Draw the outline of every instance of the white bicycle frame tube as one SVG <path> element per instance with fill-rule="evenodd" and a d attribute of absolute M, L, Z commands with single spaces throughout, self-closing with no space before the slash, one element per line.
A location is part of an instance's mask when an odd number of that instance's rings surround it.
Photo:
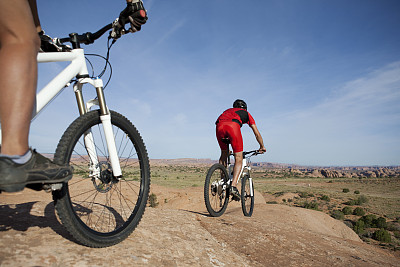
<path fill-rule="evenodd" d="M 72 62 L 41 90 L 36 94 L 36 107 L 32 116 L 33 119 L 65 88 L 68 83 L 78 75 L 83 76 L 87 76 L 88 72 L 84 53 L 84 49 L 75 49 L 69 52 L 38 53 L 37 59 L 38 63 L 59 62 Z M 117 153 L 111 122 L 111 116 L 109 112 L 107 115 L 102 115 L 101 118 L 104 130 L 112 168 L 115 177 L 120 177 L 122 174 Z M 89 130 L 85 135 L 84 139 L 86 148 L 94 168 L 95 168 L 99 174 L 99 163 L 92 134 Z M 74 90 L 79 90 L 82 88 L 82 84 L 88 83 L 94 86 L 102 86 L 102 82 L 101 79 L 80 78 L 77 86 L 74 86 Z M 1 139 L 1 130 L 0 132 L 0 141 Z"/>
<path fill-rule="evenodd" d="M 83 49 L 75 49 L 70 52 L 38 53 L 38 63 L 57 62 L 64 62 L 71 61 L 71 63 L 62 71 L 39 92 L 37 93 L 36 102 L 36 111 L 33 117 L 35 117 L 53 98 L 57 96 L 66 85 L 77 75 L 88 75 L 88 71 L 87 68 Z"/>
<path fill-rule="evenodd" d="M 248 159 L 244 158 L 243 159 L 241 170 L 239 176 L 240 179 L 242 179 L 242 176 L 244 172 L 244 169 L 247 168 L 249 172 L 250 170 L 247 166 L 247 160 Z M 227 171 L 228 169 L 228 175 L 231 181 L 232 181 L 233 177 L 230 172 L 234 170 L 233 169 L 234 164 L 231 163 L 229 167 L 228 165 Z M 252 178 L 250 177 L 249 176 L 250 188 L 250 192 L 252 198 L 254 194 L 253 187 Z M 237 182 L 238 184 L 239 180 L 239 178 Z"/>

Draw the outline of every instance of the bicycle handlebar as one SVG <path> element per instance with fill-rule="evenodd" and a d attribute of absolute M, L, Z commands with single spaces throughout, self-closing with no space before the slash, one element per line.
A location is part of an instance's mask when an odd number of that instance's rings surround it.
<path fill-rule="evenodd" d="M 243 156 L 245 156 L 251 154 L 250 156 L 258 155 L 260 154 L 264 154 L 258 151 L 260 150 L 253 150 L 251 151 L 247 151 L 243 152 Z"/>
<path fill-rule="evenodd" d="M 102 28 L 96 32 L 95 33 L 87 32 L 83 34 L 71 33 L 70 32 L 69 37 L 59 39 L 61 43 L 70 42 L 73 44 L 74 48 L 78 48 L 81 43 L 88 45 L 87 44 L 95 43 L 93 42 L 102 36 L 102 35 L 112 28 L 112 23 L 110 23 Z"/>
<path fill-rule="evenodd" d="M 251 154 L 250 157 L 253 156 L 261 154 L 264 154 L 258 151 L 260 150 L 253 150 L 251 151 L 245 151 L 241 153 L 243 153 L 243 157 L 245 157 L 247 155 Z M 233 152 L 230 152 L 229 155 L 233 155 Z"/>
<path fill-rule="evenodd" d="M 87 45 L 91 44 L 109 30 L 111 30 L 113 27 L 122 28 L 123 32 L 123 34 L 126 33 L 124 26 L 120 26 L 118 23 L 118 19 L 117 19 L 112 23 L 108 24 L 97 31 L 95 33 L 87 32 L 83 34 L 71 33 L 70 32 L 69 37 L 59 39 L 60 43 L 71 42 L 73 46 L 73 48 L 79 48 L 82 43 Z M 147 15 L 146 14 L 145 12 L 136 12 L 133 16 L 133 18 L 143 18 Z M 128 19 L 128 21 L 124 23 L 128 25 L 129 21 Z M 113 35 L 112 38 L 116 39 Z"/>

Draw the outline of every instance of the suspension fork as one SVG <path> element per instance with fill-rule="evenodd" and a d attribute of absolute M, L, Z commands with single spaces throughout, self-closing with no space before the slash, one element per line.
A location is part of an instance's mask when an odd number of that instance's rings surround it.
<path fill-rule="evenodd" d="M 249 179 L 250 191 L 250 195 L 252 198 L 254 194 L 253 185 L 252 179 L 249 175 Z"/>
<path fill-rule="evenodd" d="M 109 155 L 109 159 L 111 164 L 114 177 L 118 178 L 122 177 L 122 173 L 119 159 L 116 147 L 111 121 L 111 114 L 106 105 L 103 89 L 103 83 L 101 79 L 96 79 L 84 78 L 79 80 L 74 86 L 74 89 L 77 101 L 79 111 L 81 115 L 85 114 L 89 110 L 91 106 L 96 105 L 100 106 L 100 119 L 102 123 L 107 146 Z M 92 164 L 92 175 L 95 177 L 99 177 L 100 172 L 100 168 L 97 154 L 92 132 L 89 129 L 84 135 L 84 139 L 86 148 L 90 159 Z M 89 101 L 86 107 L 83 98 L 82 89 L 83 83 L 89 83 L 95 87 L 97 95 L 97 99 Z"/>

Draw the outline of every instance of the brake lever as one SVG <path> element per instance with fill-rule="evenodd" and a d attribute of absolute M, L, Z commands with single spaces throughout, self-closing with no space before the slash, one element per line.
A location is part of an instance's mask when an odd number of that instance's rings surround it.
<path fill-rule="evenodd" d="M 112 24 L 112 30 L 110 32 L 110 37 L 114 39 L 115 40 L 119 39 L 122 35 L 126 34 L 126 29 L 122 26 L 120 26 L 119 22 L 119 18 L 116 18 Z"/>

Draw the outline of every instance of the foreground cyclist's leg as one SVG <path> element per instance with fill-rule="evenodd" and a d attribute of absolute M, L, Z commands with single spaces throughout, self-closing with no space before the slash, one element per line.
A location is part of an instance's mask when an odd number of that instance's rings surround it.
<path fill-rule="evenodd" d="M 30 122 L 34 105 L 36 91 L 37 73 L 37 66 L 36 57 L 39 47 L 39 39 L 37 35 L 29 5 L 26 0 L 1 0 L 0 5 L 0 114 L 2 129 L 2 153 L 9 155 L 22 155 L 26 153 L 28 149 L 28 138 Z"/>
<path fill-rule="evenodd" d="M 0 161 L 0 191 L 16 192 L 22 190 L 26 184 L 37 183 L 52 183 L 66 181 L 73 171 L 68 167 L 62 167 L 54 164 L 49 160 L 34 151 L 29 150 L 28 140 L 30 124 L 35 99 L 37 78 L 37 63 L 36 59 L 40 43 L 35 27 L 29 4 L 26 0 L 1 0 L 0 5 L 0 115 L 2 135 L 2 143 Z"/>

